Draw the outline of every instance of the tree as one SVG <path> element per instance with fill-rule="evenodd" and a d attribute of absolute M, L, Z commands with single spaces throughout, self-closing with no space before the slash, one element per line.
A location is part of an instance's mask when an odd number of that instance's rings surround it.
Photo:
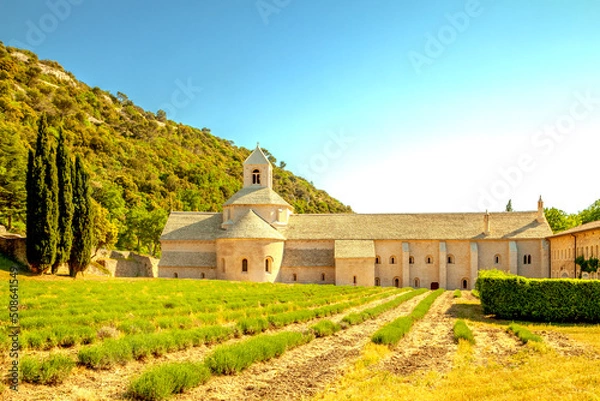
<path fill-rule="evenodd" d="M 513 200 L 509 199 L 508 203 L 507 203 L 505 211 L 508 212 L 513 212 L 512 201 Z"/>
<path fill-rule="evenodd" d="M 556 233 L 575 227 L 581 224 L 581 218 L 576 214 L 568 214 L 562 210 L 555 208 L 546 208 L 544 211 L 546 219 L 548 222 L 553 232 Z"/>
<path fill-rule="evenodd" d="M 60 264 L 67 263 L 70 257 L 73 235 L 72 224 L 74 208 L 73 203 L 72 172 L 72 163 L 68 149 L 66 146 L 63 130 L 59 129 L 59 139 L 57 149 L 56 162 L 58 178 L 58 185 L 59 189 L 58 196 L 58 207 L 59 211 L 58 226 L 58 239 L 56 259 L 52 268 L 52 273 L 56 273 Z"/>
<path fill-rule="evenodd" d="M 597 200 L 591 205 L 587 208 L 579 213 L 581 220 L 581 224 L 584 224 L 595 221 L 600 220 L 600 200 Z"/>
<path fill-rule="evenodd" d="M 163 109 L 159 109 L 156 114 L 157 121 L 158 120 L 162 122 L 165 122 L 167 119 L 167 114 Z"/>
<path fill-rule="evenodd" d="M 27 194 L 25 186 L 27 167 L 27 150 L 20 139 L 16 130 L 10 130 L 0 129 L 0 212 L 5 220 L 3 222 L 6 226 L 8 230 L 12 230 L 14 222 L 22 223 L 23 219 L 22 216 L 26 209 L 26 202 Z"/>
<path fill-rule="evenodd" d="M 105 248 L 109 249 L 115 246 L 118 239 L 118 227 L 109 220 L 109 211 L 92 198 L 93 221 L 94 231 L 93 240 L 94 256 L 100 248 Z"/>
<path fill-rule="evenodd" d="M 69 272 L 71 277 L 75 277 L 78 272 L 83 272 L 87 267 L 91 259 L 91 252 L 93 236 L 92 218 L 93 220 L 88 173 L 85 170 L 81 156 L 77 155 L 72 177 L 73 193 L 73 201 L 74 211 L 72 223 L 73 235 L 73 239 L 71 253 L 69 261 Z"/>
<path fill-rule="evenodd" d="M 52 266 L 55 260 L 58 237 L 57 229 L 58 223 L 58 189 L 55 154 L 48 128 L 46 116 L 43 114 L 38 122 L 38 131 L 35 154 L 31 150 L 29 156 L 27 180 L 27 257 L 33 271 L 43 272 Z"/>

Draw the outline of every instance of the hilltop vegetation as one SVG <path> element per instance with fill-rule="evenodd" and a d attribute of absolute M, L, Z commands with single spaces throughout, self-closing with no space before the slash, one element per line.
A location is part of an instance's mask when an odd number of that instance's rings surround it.
<path fill-rule="evenodd" d="M 223 203 L 241 187 L 242 164 L 251 151 L 213 135 L 208 128 L 198 129 L 169 120 L 163 111 L 149 112 L 137 106 L 119 91 L 116 96 L 97 87 L 92 88 L 78 80 L 55 61 L 41 60 L 32 52 L 5 46 L 0 43 L 0 223 L 18 232 L 24 232 L 25 186 L 27 151 L 35 143 L 38 115 L 46 112 L 53 135 L 58 136 L 57 127 L 63 127 L 66 141 L 73 154 L 82 154 L 89 171 L 99 231 L 96 236 L 100 246 L 116 242 L 117 247 L 148 252 L 154 251 L 169 210 L 200 211 L 220 211 Z M 274 168 L 274 189 L 300 213 L 328 213 L 351 212 L 350 208 L 285 169 L 285 162 Z M 278 161 L 267 150 L 266 153 L 274 165 Z"/>
<path fill-rule="evenodd" d="M 568 214 L 567 212 L 556 208 L 545 208 L 545 215 L 554 233 L 556 233 L 584 224 L 600 220 L 600 198 L 587 208 L 577 213 Z"/>

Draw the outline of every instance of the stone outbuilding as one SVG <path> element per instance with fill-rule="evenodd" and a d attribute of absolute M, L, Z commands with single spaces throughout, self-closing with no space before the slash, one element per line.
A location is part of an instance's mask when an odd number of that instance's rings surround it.
<path fill-rule="evenodd" d="M 159 266 L 159 277 L 295 283 L 318 283 L 343 285 L 415 287 L 458 289 L 472 289 L 479 270 L 494 268 L 529 277 L 550 277 L 549 247 L 546 239 L 552 232 L 544 216 L 541 198 L 537 210 L 525 212 L 480 213 L 396 214 L 294 214 L 293 208 L 272 189 L 272 166 L 258 146 L 244 163 L 244 186 L 223 205 L 223 213 L 172 212 L 161 237 L 162 257 Z"/>

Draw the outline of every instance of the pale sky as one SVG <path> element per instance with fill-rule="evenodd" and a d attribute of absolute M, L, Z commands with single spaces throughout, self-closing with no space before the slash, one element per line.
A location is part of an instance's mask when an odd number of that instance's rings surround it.
<path fill-rule="evenodd" d="M 127 94 L 135 103 L 151 111 L 166 109 L 169 118 L 200 128 L 207 127 L 216 135 L 251 149 L 259 142 L 292 170 L 360 212 L 428 212 L 499 211 L 512 199 L 515 210 L 534 210 L 541 194 L 547 204 L 575 213 L 600 198 L 596 172 L 600 142 L 600 2 L 593 0 L 564 1 L 420 0 L 228 0 L 121 1 L 59 0 L 18 2 L 0 0 L 0 38 L 5 44 L 30 49 L 45 59 L 56 60 L 90 86 Z"/>

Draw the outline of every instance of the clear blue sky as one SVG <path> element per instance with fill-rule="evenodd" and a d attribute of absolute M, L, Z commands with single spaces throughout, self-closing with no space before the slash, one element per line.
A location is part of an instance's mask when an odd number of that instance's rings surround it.
<path fill-rule="evenodd" d="M 291 169 L 361 212 L 436 212 L 502 210 L 510 197 L 516 210 L 533 210 L 541 193 L 547 204 L 575 213 L 600 197 L 598 174 L 600 143 L 600 4 L 597 0 L 497 1 L 249 0 L 99 1 L 81 0 L 15 1 L 0 0 L 0 39 L 6 44 L 30 49 L 45 59 L 56 60 L 88 85 L 126 94 L 137 104 L 153 112 L 163 107 L 171 118 L 197 127 L 209 127 L 214 134 L 251 149 L 258 141 Z"/>

